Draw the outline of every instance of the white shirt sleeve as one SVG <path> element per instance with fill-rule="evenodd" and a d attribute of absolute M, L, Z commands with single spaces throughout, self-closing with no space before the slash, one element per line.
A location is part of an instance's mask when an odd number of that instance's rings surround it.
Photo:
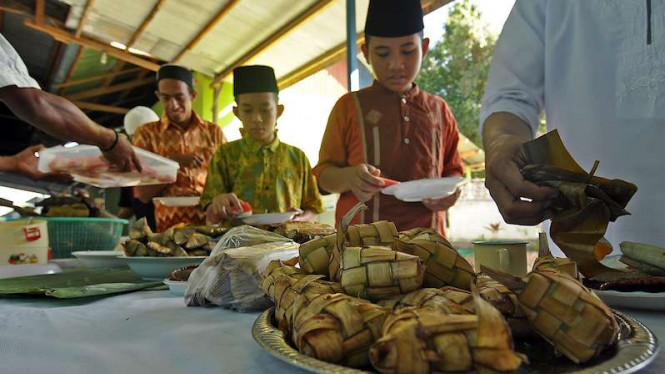
<path fill-rule="evenodd" d="M 492 113 L 501 112 L 507 112 L 515 114 L 527 123 L 535 135 L 539 122 L 539 116 L 544 106 L 545 10 L 547 0 L 517 0 L 505 24 L 500 37 L 495 47 L 480 114 L 480 122 L 481 134 L 484 122 Z"/>
<path fill-rule="evenodd" d="M 27 67 L 11 44 L 0 33 L 0 88 L 10 86 L 16 86 L 20 88 L 40 88 L 39 84 L 29 75 Z"/>

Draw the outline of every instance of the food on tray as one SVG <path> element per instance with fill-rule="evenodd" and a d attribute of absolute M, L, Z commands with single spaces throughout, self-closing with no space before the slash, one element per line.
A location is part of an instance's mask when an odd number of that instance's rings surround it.
<path fill-rule="evenodd" d="M 576 263 L 572 260 L 566 257 L 560 258 L 552 256 L 551 252 L 550 252 L 547 238 L 547 234 L 541 232 L 539 235 L 539 253 L 533 265 L 533 271 L 550 269 L 563 272 L 580 281 L 582 281 L 582 276 L 579 272 Z"/>
<path fill-rule="evenodd" d="M 319 238 L 330 235 L 335 233 L 335 229 L 329 225 L 320 223 L 310 222 L 291 222 L 291 221 L 275 225 L 273 231 L 276 233 L 291 239 L 298 243 L 304 243 Z"/>
<path fill-rule="evenodd" d="M 251 246 L 235 248 L 229 248 L 215 253 L 203 261 L 199 267 L 189 278 L 189 285 L 185 298 L 186 304 L 192 306 L 216 305 L 243 311 L 253 309 L 264 309 L 270 306 L 271 302 L 259 286 L 267 266 L 272 260 L 287 260 L 297 256 L 297 244 L 290 242 L 270 242 Z"/>
<path fill-rule="evenodd" d="M 476 293 L 474 297 L 477 315 L 451 315 L 442 313 L 438 309 L 424 308 L 405 309 L 388 317 L 383 326 L 383 336 L 370 348 L 370 359 L 373 366 L 381 373 L 478 372 L 508 372 L 516 370 L 527 357 L 514 351 L 513 342 L 510 330 L 499 312 Z"/>
<path fill-rule="evenodd" d="M 154 257 L 176 257 L 199 256 L 208 256 L 215 246 L 211 236 L 205 235 L 198 231 L 213 231 L 209 228 L 201 230 L 201 226 L 190 226 L 183 224 L 178 224 L 168 229 L 161 233 L 153 233 L 147 223 L 146 218 L 141 218 L 130 227 L 129 237 L 131 238 L 123 243 L 123 248 L 126 256 L 133 257 L 147 256 Z"/>
<path fill-rule="evenodd" d="M 520 307 L 536 331 L 553 344 L 556 349 L 575 363 L 583 363 L 595 357 L 616 341 L 618 333 L 618 325 L 610 309 L 590 290 L 585 287 L 576 279 L 564 273 L 553 270 L 533 271 L 523 278 L 514 277 L 508 274 L 482 267 L 484 272 L 517 293 Z"/>
<path fill-rule="evenodd" d="M 421 282 L 428 268 L 436 267 L 438 258 L 446 258 L 447 270 L 436 270 L 447 275 L 457 262 L 458 253 L 448 241 L 430 229 L 415 229 L 395 234 L 390 223 L 367 225 L 348 225 L 352 217 L 365 207 L 359 203 L 344 216 L 338 233 L 304 243 L 300 249 L 299 268 L 273 261 L 265 271 L 261 287 L 275 303 L 274 316 L 279 328 L 300 352 L 320 360 L 365 369 L 370 359 L 373 367 L 383 373 L 418 372 L 509 372 L 517 369 L 526 358 L 513 349 L 513 337 L 517 338 L 520 348 L 533 350 L 536 343 L 540 354 L 554 358 L 554 348 L 576 363 L 586 362 L 615 343 L 618 332 L 617 322 L 607 306 L 575 278 L 579 276 L 573 263 L 566 259 L 557 260 L 544 250 L 535 270 L 522 279 L 493 270 L 477 275 L 464 265 L 459 266 L 462 275 L 437 278 L 443 286 L 439 288 L 424 287 Z M 423 252 L 417 256 L 399 252 L 406 247 L 413 253 Z M 460 284 L 466 289 L 455 288 L 451 283 Z M 470 285 L 463 285 L 461 279 L 468 279 Z M 356 229 L 356 237 L 348 233 Z"/>
<path fill-rule="evenodd" d="M 423 308 L 430 308 L 435 309 L 445 314 L 474 314 L 474 308 L 470 309 L 466 306 L 459 304 L 453 299 L 446 297 L 447 292 L 434 288 L 424 288 L 402 295 L 382 300 L 376 304 L 384 306 L 396 311 L 401 309 L 414 307 Z"/>
<path fill-rule="evenodd" d="M 324 237 L 312 240 L 302 244 L 299 249 L 299 261 L 300 267 L 308 273 L 328 276 L 329 268 L 328 270 L 331 253 L 333 248 L 336 244 L 336 235 L 332 234 Z"/>
<path fill-rule="evenodd" d="M 169 280 L 187 282 L 193 270 L 197 268 L 200 265 L 189 265 L 173 270 L 169 275 Z"/>
<path fill-rule="evenodd" d="M 346 247 L 342 253 L 339 271 L 334 279 L 340 282 L 346 294 L 371 300 L 378 300 L 410 292 L 421 288 L 424 278 L 424 267 L 421 259 L 415 256 L 395 251 L 388 247 L 372 246 L 374 247 Z"/>
<path fill-rule="evenodd" d="M 451 243 L 432 229 L 419 229 L 415 230 L 410 230 L 408 234 L 399 236 L 405 240 L 399 239 L 393 244 L 393 248 L 398 251 L 420 257 L 425 265 L 425 278 L 423 283 L 423 287 L 439 288 L 448 285 L 459 288 L 468 290 L 474 277 L 474 271 L 472 267 L 453 247 Z"/>

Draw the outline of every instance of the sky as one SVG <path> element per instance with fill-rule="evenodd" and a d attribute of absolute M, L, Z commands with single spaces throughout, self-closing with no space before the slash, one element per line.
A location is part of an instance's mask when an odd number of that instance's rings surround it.
<path fill-rule="evenodd" d="M 515 0 L 470 0 L 473 4 L 477 5 L 482 15 L 482 21 L 488 24 L 490 30 L 497 35 L 500 33 L 502 27 L 510 12 Z M 447 18 L 449 10 L 453 6 L 454 2 L 428 14 L 425 18 L 425 36 L 430 38 L 432 45 L 441 39 L 443 31 L 443 26 Z"/>

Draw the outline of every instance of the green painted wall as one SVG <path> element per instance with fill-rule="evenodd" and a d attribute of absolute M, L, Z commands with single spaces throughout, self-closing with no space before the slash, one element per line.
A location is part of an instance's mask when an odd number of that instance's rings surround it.
<path fill-rule="evenodd" d="M 192 109 L 202 118 L 209 121 L 213 120 L 212 109 L 214 98 L 214 90 L 210 87 L 211 79 L 202 73 L 194 72 L 195 88 L 197 92 L 197 96 L 192 104 Z M 218 102 L 218 110 L 222 111 L 228 106 L 234 104 L 234 100 L 232 87 L 232 83 L 224 82 L 221 91 Z M 233 119 L 233 114 L 230 110 L 224 117 L 219 118 L 218 123 L 222 128 L 230 123 Z M 161 117 L 164 109 L 159 101 L 151 108 Z"/>

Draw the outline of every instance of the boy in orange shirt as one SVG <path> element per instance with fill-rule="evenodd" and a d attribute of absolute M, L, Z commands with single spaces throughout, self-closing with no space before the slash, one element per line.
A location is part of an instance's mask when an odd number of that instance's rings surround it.
<path fill-rule="evenodd" d="M 417 227 L 432 227 L 444 234 L 444 212 L 458 200 L 459 191 L 447 197 L 419 202 L 403 202 L 394 197 L 377 193 L 385 186 L 379 176 L 400 181 L 463 175 L 463 167 L 457 148 L 459 134 L 456 122 L 446 102 L 441 98 L 420 89 L 414 82 L 428 49 L 429 39 L 423 38 L 423 13 L 419 0 L 370 0 L 365 30 L 365 44 L 361 47 L 363 54 L 372 68 L 375 79 L 373 86 L 341 96 L 331 112 L 320 150 L 319 164 L 312 170 L 323 190 L 341 194 L 336 211 L 336 222 L 359 200 L 367 203 L 369 209 L 356 217 L 354 223 L 366 223 L 382 220 L 394 221 L 399 231 Z"/>

